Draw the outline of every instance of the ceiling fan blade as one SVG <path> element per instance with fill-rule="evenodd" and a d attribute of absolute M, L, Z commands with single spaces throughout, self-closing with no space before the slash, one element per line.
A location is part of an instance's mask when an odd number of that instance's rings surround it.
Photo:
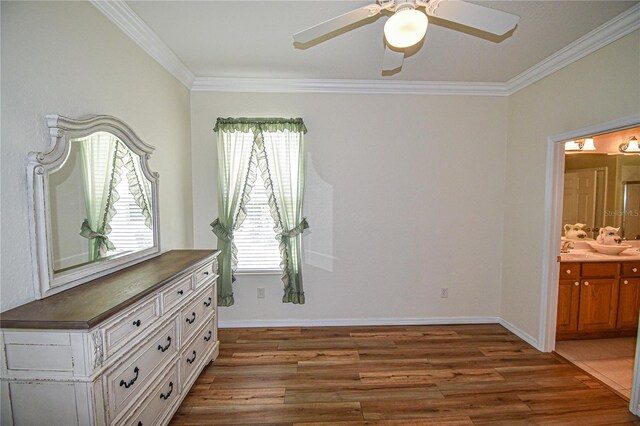
<path fill-rule="evenodd" d="M 378 14 L 382 8 L 376 4 L 374 4 L 357 9 L 321 23 L 312 27 L 297 33 L 293 35 L 294 41 L 300 43 L 307 43 L 317 38 L 325 35 Z"/>
<path fill-rule="evenodd" d="M 457 23 L 500 36 L 515 28 L 521 17 L 509 13 L 466 2 L 459 0 L 441 0 L 433 11 L 432 15 L 438 18 Z M 428 7 L 427 12 L 431 14 Z"/>
<path fill-rule="evenodd" d="M 385 50 L 383 60 L 382 71 L 391 71 L 396 69 L 402 67 L 404 58 L 404 51 L 396 51 L 389 48 L 385 43 Z"/>

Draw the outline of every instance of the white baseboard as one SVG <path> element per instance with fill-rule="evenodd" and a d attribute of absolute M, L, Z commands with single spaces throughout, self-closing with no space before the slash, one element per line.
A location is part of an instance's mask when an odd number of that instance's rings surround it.
<path fill-rule="evenodd" d="M 498 318 L 498 323 L 511 332 L 535 348 L 541 350 L 538 345 L 538 340 L 529 334 L 523 331 L 516 326 L 502 318 Z"/>
<path fill-rule="evenodd" d="M 522 339 L 529 344 L 539 350 L 537 340 L 530 335 L 509 322 L 499 317 L 464 316 L 462 317 L 432 317 L 410 318 L 371 318 L 349 319 L 298 319 L 276 320 L 243 320 L 219 321 L 219 328 L 262 328 L 285 327 L 306 327 L 329 326 L 378 326 L 425 325 L 470 324 L 488 324 L 495 323 L 499 324 Z"/>
<path fill-rule="evenodd" d="M 286 327 L 304 327 L 327 326 L 367 326 L 388 325 L 392 326 L 397 325 L 434 325 L 457 324 L 476 324 L 499 323 L 499 317 L 478 317 L 470 316 L 468 317 L 435 317 L 413 318 L 367 318 L 345 319 L 298 319 L 276 320 L 255 320 L 219 321 L 219 328 L 245 328 Z"/>

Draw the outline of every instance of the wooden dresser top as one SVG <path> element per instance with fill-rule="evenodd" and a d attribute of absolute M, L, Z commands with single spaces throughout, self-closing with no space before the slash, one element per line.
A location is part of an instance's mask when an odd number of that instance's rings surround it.
<path fill-rule="evenodd" d="M 89 329 L 145 297 L 181 274 L 192 272 L 199 267 L 219 254 L 219 250 L 174 250 L 162 254 L 154 258 L 43 299 L 31 302 L 0 314 L 0 327 L 5 328 L 34 329 Z"/>

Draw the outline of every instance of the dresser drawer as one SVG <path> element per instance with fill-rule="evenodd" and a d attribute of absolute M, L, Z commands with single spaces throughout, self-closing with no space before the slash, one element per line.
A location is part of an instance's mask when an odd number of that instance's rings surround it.
<path fill-rule="evenodd" d="M 216 277 L 214 266 L 215 262 L 213 261 L 208 263 L 194 272 L 195 284 L 196 288 L 198 288 L 206 283 L 210 279 Z"/>
<path fill-rule="evenodd" d="M 158 306 L 156 296 L 154 298 L 118 317 L 118 318 L 102 327 L 104 331 L 107 356 L 113 354 L 119 347 L 143 333 L 159 316 Z"/>
<path fill-rule="evenodd" d="M 109 400 L 109 410 L 112 420 L 131 402 L 142 392 L 145 391 L 159 367 L 177 353 L 177 325 L 175 320 L 158 331 L 146 343 L 142 345 L 125 360 L 107 373 L 105 381 Z"/>
<path fill-rule="evenodd" d="M 619 269 L 619 263 L 592 262 L 586 262 L 582 264 L 582 277 L 612 277 L 617 276 Z"/>
<path fill-rule="evenodd" d="M 640 262 L 622 262 L 622 270 L 621 275 L 623 276 L 640 277 Z"/>
<path fill-rule="evenodd" d="M 183 300 L 187 300 L 193 292 L 191 275 L 188 275 L 173 285 L 172 285 L 166 290 L 162 291 L 162 298 L 163 312 L 165 312 L 172 307 Z"/>
<path fill-rule="evenodd" d="M 560 264 L 560 279 L 566 279 L 575 278 L 579 277 L 580 273 L 580 263 L 568 263 L 564 262 Z"/>
<path fill-rule="evenodd" d="M 213 287 L 210 287 L 208 290 L 197 296 L 191 304 L 181 311 L 181 334 L 183 342 L 188 342 L 191 338 L 198 328 L 200 328 L 210 313 L 214 311 L 215 304 L 213 300 Z"/>
<path fill-rule="evenodd" d="M 173 364 L 168 372 L 162 375 L 163 379 L 158 384 L 154 384 L 152 391 L 142 404 L 142 408 L 131 417 L 125 420 L 122 424 L 137 426 L 152 426 L 160 424 L 161 420 L 167 415 L 169 410 L 178 402 L 181 391 L 178 376 L 178 362 Z"/>
<path fill-rule="evenodd" d="M 215 317 L 209 320 L 207 324 L 197 332 L 196 338 L 183 350 L 180 361 L 181 365 L 181 381 L 184 386 L 189 386 L 193 375 L 197 373 L 203 365 L 209 362 L 210 353 L 209 349 L 214 345 L 216 340 Z"/>

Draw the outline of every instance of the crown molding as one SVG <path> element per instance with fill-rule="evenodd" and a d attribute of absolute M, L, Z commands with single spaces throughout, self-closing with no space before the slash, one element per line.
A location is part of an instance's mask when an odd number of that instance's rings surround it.
<path fill-rule="evenodd" d="M 335 93 L 358 94 L 435 95 L 464 96 L 509 96 L 636 30 L 640 29 L 640 3 L 639 3 L 513 78 L 504 83 L 482 82 L 450 82 L 428 81 L 376 80 L 318 79 L 276 79 L 252 78 L 197 77 L 186 66 L 123 0 L 104 1 L 100 0 L 89 0 L 92 4 L 186 87 L 193 91 L 280 93 Z"/>
<path fill-rule="evenodd" d="M 193 73 L 139 16 L 122 0 L 103 1 L 99 0 L 89 0 L 92 4 L 146 52 L 184 85 L 189 90 L 194 82 L 195 77 Z"/>
<path fill-rule="evenodd" d="M 507 96 L 508 92 L 505 83 L 445 82 L 411 81 L 391 80 L 351 80 L 329 79 L 276 79 L 196 77 L 191 91 L 200 91 L 230 92 L 299 93 L 335 93 L 358 94 L 390 94 L 413 95 L 496 96 Z"/>
<path fill-rule="evenodd" d="M 640 2 L 619 15 L 553 54 L 510 80 L 506 84 L 509 95 L 515 93 L 584 57 L 640 28 Z"/>

